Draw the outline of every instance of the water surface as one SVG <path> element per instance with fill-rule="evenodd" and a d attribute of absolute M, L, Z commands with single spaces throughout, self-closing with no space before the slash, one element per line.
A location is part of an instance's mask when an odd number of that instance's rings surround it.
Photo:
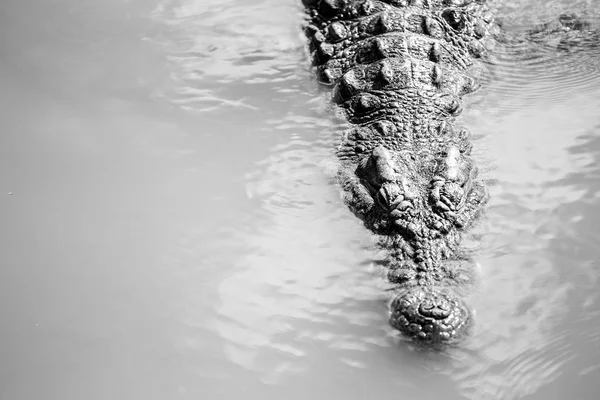
<path fill-rule="evenodd" d="M 472 336 L 459 347 L 439 353 L 419 351 L 400 341 L 387 325 L 385 283 L 375 265 L 382 257 L 369 233 L 343 205 L 331 178 L 338 125 L 309 69 L 300 27 L 300 2 L 271 0 L 180 0 L 140 1 L 8 0 L 0 12 L 0 141 L 0 298 L 0 399 L 17 399 L 325 398 L 486 399 L 596 399 L 600 354 L 600 301 L 598 294 L 600 247 L 600 50 L 597 42 L 583 42 L 560 51 L 550 46 L 499 46 L 487 67 L 491 70 L 481 91 L 469 98 L 461 121 L 475 133 L 475 157 L 492 194 L 486 216 L 470 238 L 483 272 L 482 288 L 476 297 L 477 323 Z M 564 12 L 580 12 L 594 22 L 600 11 L 593 1 L 528 1 L 518 5 L 505 0 L 495 3 L 508 31 L 515 34 Z"/>

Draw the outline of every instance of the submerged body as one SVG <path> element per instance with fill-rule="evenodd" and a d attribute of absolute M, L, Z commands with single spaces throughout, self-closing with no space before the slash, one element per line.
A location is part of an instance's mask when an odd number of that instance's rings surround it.
<path fill-rule="evenodd" d="M 476 275 L 474 264 L 460 246 L 462 233 L 472 225 L 487 200 L 487 190 L 477 179 L 477 168 L 470 157 L 471 145 L 468 132 L 454 123 L 460 113 L 462 96 L 477 89 L 483 68 L 478 60 L 486 52 L 486 43 L 497 28 L 483 1 L 463 0 L 323 0 L 319 1 L 303 0 L 310 16 L 306 30 L 317 76 L 322 83 L 333 85 L 333 99 L 354 126 L 344 133 L 338 152 L 340 164 L 339 179 L 347 204 L 369 229 L 385 237 L 388 253 L 389 280 L 395 284 L 390 319 L 391 326 L 417 341 L 439 343 L 451 341 L 461 336 L 469 328 L 472 317 L 464 299 L 472 290 Z"/>

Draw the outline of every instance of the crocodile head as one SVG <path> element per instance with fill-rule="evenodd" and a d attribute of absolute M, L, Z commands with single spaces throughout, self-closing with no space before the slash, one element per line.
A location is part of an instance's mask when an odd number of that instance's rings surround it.
<path fill-rule="evenodd" d="M 390 307 L 390 325 L 398 330 L 406 336 L 420 343 L 442 344 L 454 341 L 461 337 L 469 328 L 471 320 L 471 313 L 463 301 L 451 291 L 447 289 L 438 289 L 428 286 L 414 286 L 398 294 L 392 301 Z"/>
<path fill-rule="evenodd" d="M 452 342 L 462 336 L 470 326 L 471 314 L 459 293 L 471 287 L 474 279 L 471 263 L 465 263 L 464 256 L 457 251 L 461 228 L 468 225 L 486 200 L 486 192 L 472 182 L 478 172 L 470 159 L 463 154 L 457 146 L 451 144 L 443 151 L 418 153 L 408 150 L 390 150 L 381 145 L 376 147 L 358 163 L 355 172 L 363 189 L 361 193 L 364 203 L 370 205 L 364 214 L 366 222 L 375 227 L 389 239 L 387 244 L 393 249 L 388 277 L 391 282 L 400 286 L 396 288 L 397 295 L 391 303 L 390 324 L 406 336 L 419 343 L 440 344 Z"/>

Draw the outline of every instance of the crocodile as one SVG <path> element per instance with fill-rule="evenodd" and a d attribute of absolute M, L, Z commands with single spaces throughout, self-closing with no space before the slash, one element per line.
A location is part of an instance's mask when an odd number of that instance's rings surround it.
<path fill-rule="evenodd" d="M 388 253 L 385 264 L 390 283 L 389 322 L 403 337 L 422 344 L 448 344 L 465 337 L 473 324 L 473 312 L 467 302 L 478 285 L 478 266 L 462 243 L 463 237 L 479 218 L 489 197 L 485 184 L 478 179 L 478 169 L 471 155 L 472 145 L 470 132 L 456 121 L 462 110 L 462 97 L 479 89 L 486 70 L 482 58 L 486 56 L 501 28 L 485 0 L 303 0 L 307 17 L 304 27 L 316 77 L 321 84 L 332 86 L 331 100 L 350 125 L 342 134 L 337 153 L 339 164 L 337 178 L 345 202 L 370 230 L 379 236 Z"/>

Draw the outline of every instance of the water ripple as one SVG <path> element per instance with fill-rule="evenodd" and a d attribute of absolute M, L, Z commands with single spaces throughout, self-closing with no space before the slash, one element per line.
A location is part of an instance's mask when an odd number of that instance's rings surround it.
<path fill-rule="evenodd" d="M 333 390 L 342 397 L 359 398 L 358 388 L 364 384 L 376 395 L 428 396 L 482 399 L 545 398 L 545 392 L 565 383 L 574 388 L 574 376 L 592 377 L 597 370 L 599 301 L 597 293 L 597 221 L 599 161 L 589 128 L 598 118 L 600 75 L 597 46 L 557 51 L 551 47 L 499 47 L 485 87 L 464 114 L 468 124 L 477 134 L 475 156 L 491 186 L 492 198 L 481 227 L 482 244 L 476 255 L 484 273 L 482 289 L 473 297 L 477 320 L 472 336 L 456 348 L 439 353 L 418 351 L 399 339 L 386 324 L 385 282 L 377 273 L 378 255 L 370 235 L 343 205 L 326 172 L 335 168 L 334 146 L 338 130 L 304 65 L 296 11 L 289 3 L 272 1 L 162 2 L 154 14 L 165 30 L 151 39 L 167 47 L 173 87 L 164 94 L 174 106 L 262 123 L 259 134 L 246 141 L 248 147 L 269 136 L 267 154 L 244 174 L 242 181 L 249 204 L 237 211 L 237 227 L 219 235 L 221 253 L 231 249 L 217 279 L 210 281 L 216 287 L 201 325 L 210 332 L 214 353 L 222 352 L 225 378 L 237 379 L 247 374 L 269 385 L 281 384 L 285 394 L 294 398 Z M 565 6 L 561 0 L 536 9 L 549 13 Z M 272 15 L 281 13 L 285 21 L 273 24 Z M 518 6 L 500 2 L 500 6 L 522 11 Z M 573 7 L 584 8 L 590 2 L 580 1 Z"/>
<path fill-rule="evenodd" d="M 328 186 L 320 161 L 331 156 L 330 147 L 298 139 L 276 147 L 258 169 L 247 176 L 248 191 L 254 201 L 260 202 L 260 223 L 246 233 L 238 232 L 251 249 L 245 256 L 241 257 L 230 275 L 220 286 L 219 318 L 215 323 L 215 328 L 227 341 L 227 353 L 231 360 L 251 370 L 262 371 L 264 377 L 270 381 L 281 379 L 292 371 L 306 370 L 306 364 L 301 359 L 314 352 L 313 346 L 319 343 L 339 353 L 344 362 L 352 364 L 352 353 L 369 350 L 375 343 L 381 343 L 383 337 L 360 335 L 374 323 L 381 323 L 382 315 L 368 305 L 378 301 L 381 293 L 373 283 L 377 278 L 367 270 L 355 267 L 358 253 L 367 258 L 369 242 L 359 238 L 361 229 L 344 229 L 344 225 L 358 225 L 344 215 L 348 212 L 342 207 L 334 189 L 326 193 L 321 189 Z M 342 248 L 354 249 L 345 256 L 338 251 Z"/>
<path fill-rule="evenodd" d="M 600 46 L 571 53 L 554 49 L 537 48 L 533 45 L 526 45 L 523 49 L 507 48 L 498 48 L 489 67 L 492 75 L 488 84 L 491 88 L 485 95 L 510 100 L 501 106 L 509 110 L 515 110 L 528 107 L 531 102 L 541 100 L 548 104 L 556 104 L 569 103 L 576 108 L 578 100 L 586 101 L 584 97 L 572 95 L 584 93 L 594 95 L 596 87 L 600 86 Z"/>
<path fill-rule="evenodd" d="M 255 111 L 260 109 L 262 95 L 257 91 L 264 90 L 265 83 L 273 91 L 285 91 L 291 95 L 299 93 L 289 81 L 301 86 L 299 78 L 302 74 L 303 62 L 302 42 L 298 38 L 300 19 L 297 7 L 291 2 L 279 2 L 271 0 L 254 1 L 243 4 L 235 1 L 166 0 L 159 3 L 153 13 L 154 20 L 163 28 L 147 39 L 161 45 L 165 50 L 171 70 L 172 87 L 163 94 L 175 105 L 190 111 L 210 112 L 223 109 L 235 110 L 240 108 Z M 288 23 L 273 24 L 272 15 L 285 19 Z"/>

